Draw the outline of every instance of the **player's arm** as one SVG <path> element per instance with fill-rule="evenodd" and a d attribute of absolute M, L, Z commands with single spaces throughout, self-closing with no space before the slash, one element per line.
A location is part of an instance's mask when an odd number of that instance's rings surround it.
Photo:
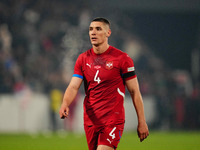
<path fill-rule="evenodd" d="M 139 86 L 138 81 L 136 76 L 135 78 L 128 80 L 125 81 L 126 83 L 127 88 L 130 94 L 136 111 L 138 119 L 138 129 L 137 127 L 138 134 L 138 138 L 139 136 L 141 143 L 149 134 L 148 126 L 147 126 L 145 118 L 143 102 L 141 94 L 139 88 Z"/>
<path fill-rule="evenodd" d="M 76 77 L 72 77 L 72 78 L 69 85 L 68 86 L 64 94 L 63 101 L 59 112 L 61 120 L 62 119 L 65 119 L 63 118 L 68 117 L 69 111 L 69 105 L 72 103 L 76 96 L 83 80 L 83 79 Z"/>

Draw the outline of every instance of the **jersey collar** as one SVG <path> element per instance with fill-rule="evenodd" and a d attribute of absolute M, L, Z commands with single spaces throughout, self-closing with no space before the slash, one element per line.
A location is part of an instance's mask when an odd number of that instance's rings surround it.
<path fill-rule="evenodd" d="M 107 50 L 104 52 L 100 54 L 98 54 L 94 53 L 94 51 L 92 47 L 91 50 L 92 54 L 98 56 L 102 56 L 108 54 L 109 52 L 112 48 L 112 46 L 109 46 Z"/>

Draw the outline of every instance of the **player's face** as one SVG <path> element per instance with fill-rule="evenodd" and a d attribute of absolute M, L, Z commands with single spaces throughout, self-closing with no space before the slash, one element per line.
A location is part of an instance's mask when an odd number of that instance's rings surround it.
<path fill-rule="evenodd" d="M 89 29 L 89 34 L 92 45 L 98 46 L 106 42 L 108 42 L 108 37 L 110 36 L 111 32 L 111 31 L 108 25 L 105 24 L 101 22 L 99 22 L 93 21 L 95 22 L 91 22 Z"/>

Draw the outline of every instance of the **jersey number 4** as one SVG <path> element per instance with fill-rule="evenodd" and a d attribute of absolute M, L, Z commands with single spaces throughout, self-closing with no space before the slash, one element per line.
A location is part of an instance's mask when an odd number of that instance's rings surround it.
<path fill-rule="evenodd" d="M 115 133 L 113 132 L 117 129 L 116 128 L 115 126 L 109 134 L 112 138 L 113 140 L 115 137 Z"/>
<path fill-rule="evenodd" d="M 100 77 L 98 77 L 99 71 L 98 69 L 95 75 L 94 80 L 95 82 L 99 82 L 97 83 L 99 84 L 101 80 L 100 81 Z"/>

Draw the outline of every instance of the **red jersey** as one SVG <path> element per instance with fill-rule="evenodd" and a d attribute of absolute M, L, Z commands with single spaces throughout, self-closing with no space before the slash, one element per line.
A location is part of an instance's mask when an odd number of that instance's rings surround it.
<path fill-rule="evenodd" d="M 73 77 L 78 77 L 84 79 L 85 91 L 86 95 L 84 101 L 84 125 L 104 125 L 113 124 L 124 123 L 125 119 L 125 115 L 123 103 L 124 103 L 125 91 L 125 80 L 131 79 L 136 77 L 134 70 L 134 64 L 131 58 L 125 53 L 111 46 L 103 53 L 101 54 L 95 54 L 93 49 L 88 50 L 85 52 L 79 55 L 75 65 Z"/>

